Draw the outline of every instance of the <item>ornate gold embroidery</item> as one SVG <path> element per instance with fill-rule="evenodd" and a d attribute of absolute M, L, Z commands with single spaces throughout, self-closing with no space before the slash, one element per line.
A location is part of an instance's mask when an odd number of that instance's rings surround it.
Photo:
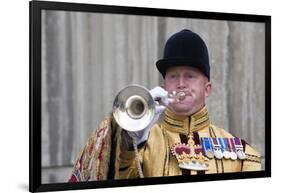
<path fill-rule="evenodd" d="M 194 139 L 193 138 L 193 133 L 188 134 L 188 144 L 180 143 L 176 144 L 171 147 L 171 151 L 173 155 L 177 158 L 179 165 L 179 167 L 183 169 L 196 170 L 208 170 L 209 163 L 209 159 L 202 155 L 202 146 L 197 144 L 196 146 Z"/>

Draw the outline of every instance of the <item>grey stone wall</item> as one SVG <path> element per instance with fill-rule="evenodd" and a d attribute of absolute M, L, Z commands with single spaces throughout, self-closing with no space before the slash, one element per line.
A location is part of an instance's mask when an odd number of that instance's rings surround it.
<path fill-rule="evenodd" d="M 113 101 L 117 91 L 125 85 L 133 83 L 140 84 L 150 89 L 160 84 L 162 80 L 155 67 L 155 62 L 162 57 L 162 53 L 165 42 L 170 35 L 184 28 L 190 29 L 199 34 L 205 40 L 209 50 L 211 65 L 211 79 L 213 86 L 213 91 L 207 102 L 212 122 L 217 125 L 244 139 L 253 146 L 264 156 L 265 108 L 265 87 L 264 83 L 265 51 L 265 26 L 261 23 L 237 22 L 209 20 L 154 17 L 127 15 L 86 13 L 57 11 L 43 11 L 42 24 L 42 183 L 64 182 L 68 180 L 73 165 L 78 153 L 88 137 L 95 129 L 101 119 L 111 111 Z"/>

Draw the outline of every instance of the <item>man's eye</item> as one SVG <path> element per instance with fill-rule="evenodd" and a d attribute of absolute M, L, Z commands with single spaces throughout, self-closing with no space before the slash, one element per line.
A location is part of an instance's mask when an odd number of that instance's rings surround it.
<path fill-rule="evenodd" d="M 172 79 L 175 79 L 176 77 L 176 75 L 170 75 L 171 80 Z"/>
<path fill-rule="evenodd" d="M 187 77 L 190 78 L 194 78 L 194 75 L 192 74 L 187 74 L 186 78 Z"/>

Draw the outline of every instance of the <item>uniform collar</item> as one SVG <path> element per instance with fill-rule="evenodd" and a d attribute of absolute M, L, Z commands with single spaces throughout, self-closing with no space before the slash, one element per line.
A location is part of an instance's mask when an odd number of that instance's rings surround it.
<path fill-rule="evenodd" d="M 165 110 L 164 127 L 169 130 L 171 131 L 178 132 L 183 134 L 187 134 L 191 132 L 197 131 L 207 127 L 209 127 L 210 124 L 208 112 L 206 105 L 201 110 L 192 115 L 187 117 L 185 116 L 181 116 L 177 115 L 169 109 L 168 108 Z"/>

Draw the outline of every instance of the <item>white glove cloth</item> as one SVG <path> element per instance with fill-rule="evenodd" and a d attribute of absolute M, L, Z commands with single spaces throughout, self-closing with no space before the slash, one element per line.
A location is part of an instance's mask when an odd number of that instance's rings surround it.
<path fill-rule="evenodd" d="M 155 107 L 155 115 L 152 121 L 147 127 L 142 130 L 135 132 L 136 139 L 137 145 L 138 145 L 147 140 L 150 132 L 150 130 L 158 121 L 165 109 L 169 102 L 168 99 L 168 92 L 161 87 L 158 86 L 149 91 L 153 98 L 153 99 L 158 101 L 159 102 L 159 106 L 158 103 Z"/>

